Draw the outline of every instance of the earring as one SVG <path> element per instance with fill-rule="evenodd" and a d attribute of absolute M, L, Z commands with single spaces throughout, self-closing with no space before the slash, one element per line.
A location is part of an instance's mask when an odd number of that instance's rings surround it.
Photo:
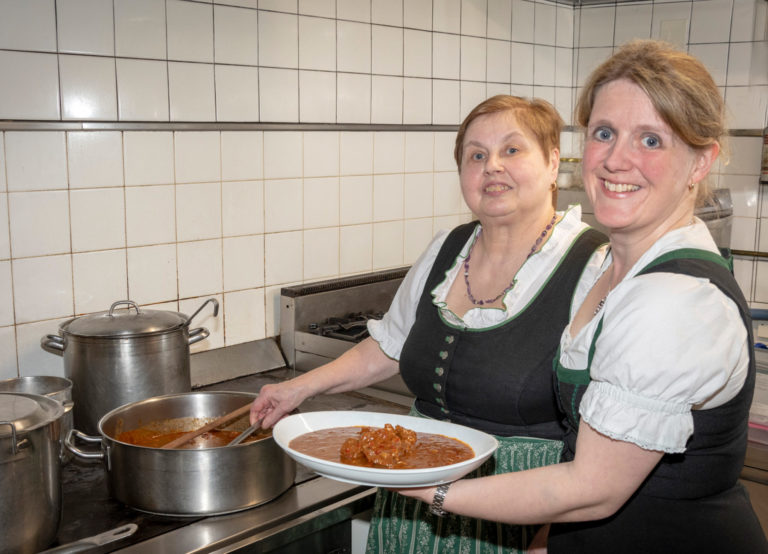
<path fill-rule="evenodd" d="M 692 191 L 695 187 L 696 183 L 692 182 L 688 184 L 688 189 Z"/>
<path fill-rule="evenodd" d="M 555 191 L 557 188 L 557 183 L 556 181 L 552 183 L 550 189 L 552 190 L 550 191 Z"/>

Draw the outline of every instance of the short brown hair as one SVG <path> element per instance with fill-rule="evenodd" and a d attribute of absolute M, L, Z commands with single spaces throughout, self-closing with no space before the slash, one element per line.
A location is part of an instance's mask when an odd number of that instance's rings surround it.
<path fill-rule="evenodd" d="M 719 90 L 711 75 L 700 61 L 687 53 L 677 50 L 670 44 L 655 40 L 637 40 L 627 43 L 592 72 L 581 93 L 576 106 L 576 122 L 583 127 L 587 127 L 598 90 L 605 84 L 621 79 L 629 80 L 645 92 L 658 114 L 679 138 L 693 149 L 701 149 L 716 143 L 723 149 L 727 131 L 725 119 L 725 105 Z M 708 188 L 703 186 L 699 188 L 699 200 L 708 195 Z"/>
<path fill-rule="evenodd" d="M 482 115 L 497 113 L 509 110 L 513 111 L 519 123 L 532 133 L 541 149 L 546 160 L 553 149 L 559 149 L 560 136 L 564 123 L 556 109 L 547 101 L 536 98 L 531 99 L 508 95 L 496 95 L 478 104 L 466 117 L 460 126 L 456 136 L 454 155 L 459 171 L 461 170 L 461 161 L 463 153 L 463 142 L 468 127 L 476 118 Z"/>

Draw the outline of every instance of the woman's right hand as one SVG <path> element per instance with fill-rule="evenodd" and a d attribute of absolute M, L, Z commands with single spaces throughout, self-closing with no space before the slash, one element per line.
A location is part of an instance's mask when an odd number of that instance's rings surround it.
<path fill-rule="evenodd" d="M 281 383 L 264 385 L 261 389 L 259 394 L 251 406 L 250 413 L 250 423 L 253 424 L 260 421 L 261 427 L 265 429 L 272 427 L 278 421 L 297 407 L 303 400 L 296 384 L 291 380 Z"/>

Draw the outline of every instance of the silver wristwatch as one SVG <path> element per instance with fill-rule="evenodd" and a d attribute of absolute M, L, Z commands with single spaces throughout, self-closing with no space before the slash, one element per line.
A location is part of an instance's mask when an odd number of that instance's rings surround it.
<path fill-rule="evenodd" d="M 447 483 L 439 486 L 436 490 L 433 499 L 432 503 L 430 504 L 429 511 L 436 516 L 443 517 L 450 513 L 443 509 L 443 505 L 446 495 L 451 483 Z"/>

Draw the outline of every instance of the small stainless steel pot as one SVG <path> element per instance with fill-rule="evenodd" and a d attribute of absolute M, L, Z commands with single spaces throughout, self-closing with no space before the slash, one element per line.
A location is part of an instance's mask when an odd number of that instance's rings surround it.
<path fill-rule="evenodd" d="M 175 421 L 174 430 L 187 431 L 195 429 L 252 401 L 257 394 L 223 391 L 193 392 L 155 397 L 121 407 L 107 413 L 99 422 L 100 437 L 88 436 L 74 429 L 64 443 L 79 458 L 104 460 L 111 492 L 116 499 L 137 510 L 163 515 L 188 516 L 224 514 L 253 507 L 276 498 L 294 483 L 296 466 L 271 437 L 240 445 L 201 449 L 166 449 L 135 446 L 115 439 L 123 431 L 132 430 L 156 422 Z M 225 429 L 244 430 L 248 425 L 248 414 L 227 425 Z M 100 451 L 83 450 L 75 444 L 75 439 L 100 444 Z"/>
<path fill-rule="evenodd" d="M 170 311 L 140 309 L 134 302 L 127 300 L 114 302 L 108 311 L 70 319 L 59 325 L 59 335 L 47 335 L 40 340 L 44 349 L 63 356 L 65 375 L 73 381 L 74 427 L 89 434 L 98 434 L 98 420 L 110 410 L 129 403 L 160 395 L 191 391 L 190 345 L 208 338 L 210 332 L 204 328 L 188 329 L 192 320 L 208 302 L 214 305 L 214 316 L 218 315 L 218 301 L 212 298 L 205 301 L 192 316 Z M 128 310 L 115 310 L 120 305 L 128 305 Z"/>
<path fill-rule="evenodd" d="M 20 393 L 0 393 L 0 493 L 2 497 L 0 504 L 0 527 L 2 534 L 0 550 L 5 553 L 25 554 L 38 552 L 52 543 L 56 536 L 61 518 L 62 499 L 61 494 L 60 427 L 65 408 L 56 400 L 40 395 Z"/>

